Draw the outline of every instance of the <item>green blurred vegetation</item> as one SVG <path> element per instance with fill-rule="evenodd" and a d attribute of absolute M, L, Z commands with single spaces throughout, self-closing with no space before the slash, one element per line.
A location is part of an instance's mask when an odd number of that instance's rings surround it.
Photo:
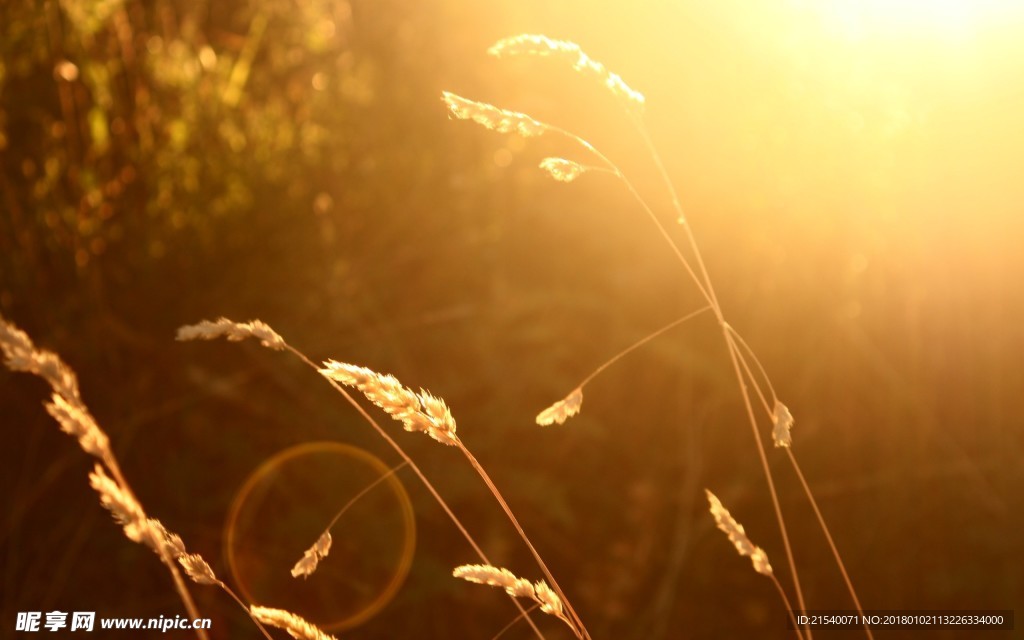
<path fill-rule="evenodd" d="M 279 0 L 219 3 L 166 0 L 18 0 L 0 7 L 0 311 L 70 362 L 144 504 L 224 574 L 222 525 L 233 496 L 259 463 L 292 444 L 342 439 L 393 463 L 390 452 L 310 370 L 251 345 L 178 345 L 171 340 L 176 326 L 212 317 L 261 318 L 314 358 L 333 357 L 389 371 L 448 400 L 466 441 L 488 467 L 596 637 L 789 637 L 777 595 L 718 535 L 704 510 L 702 487 L 713 488 L 781 568 L 781 545 L 726 356 L 707 317 L 649 345 L 588 385 L 583 413 L 564 428 L 536 429 L 531 419 L 611 354 L 698 305 L 694 290 L 620 186 L 590 175 L 570 186 L 551 184 L 535 168 L 541 156 L 576 153 L 556 140 L 521 141 L 448 121 L 438 94 L 449 89 L 572 127 L 623 163 L 660 212 L 668 200 L 615 102 L 575 76 L 534 62 L 489 60 L 483 53 L 496 38 L 524 31 L 574 39 L 649 96 L 649 126 L 683 195 L 724 307 L 763 360 L 797 420 L 796 447 L 866 607 L 1012 607 L 1023 602 L 1021 419 L 1024 261 L 1019 251 L 1023 96 L 1012 87 L 1023 62 L 1009 25 L 994 30 L 980 54 L 927 45 L 863 52 L 812 27 L 796 4 L 732 2 L 651 3 Z M 94 609 L 101 615 L 169 615 L 181 609 L 162 566 L 109 522 L 84 480 L 90 463 L 43 413 L 41 384 L 1 373 L 0 424 L 11 439 L 0 472 L 7 507 L 3 529 L 3 625 L 19 610 Z M 421 529 L 412 575 L 391 606 L 352 634 L 361 637 L 490 637 L 515 613 L 502 596 L 453 583 L 449 568 L 475 558 L 410 475 L 404 475 Z M 401 439 L 495 559 L 528 576 L 533 566 L 481 486 L 456 456 L 412 435 Z M 846 594 L 792 476 L 779 463 L 780 487 L 812 604 L 846 607 Z M 193 589 L 217 637 L 255 637 L 249 622 L 220 593 Z M 347 525 L 373 531 L 372 518 Z M 949 62 L 978 64 L 973 74 Z"/>

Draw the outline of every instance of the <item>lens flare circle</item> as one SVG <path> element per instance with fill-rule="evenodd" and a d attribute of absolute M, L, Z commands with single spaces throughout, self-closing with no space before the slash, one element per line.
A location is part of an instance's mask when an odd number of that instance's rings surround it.
<path fill-rule="evenodd" d="M 246 602 L 291 609 L 328 631 L 354 628 L 377 614 L 393 598 L 410 571 L 416 542 L 415 520 L 410 498 L 394 473 L 357 502 L 333 528 L 334 546 L 315 574 L 306 579 L 293 579 L 289 570 L 313 542 L 346 500 L 391 470 L 385 463 L 365 450 L 338 442 L 314 442 L 287 448 L 262 463 L 245 481 L 233 500 L 225 524 L 225 557 L 234 582 Z M 338 616 L 338 607 L 347 603 L 355 605 L 340 617 L 324 620 L 308 612 L 311 606 L 320 605 L 324 610 L 320 617 Z M 368 523 L 358 518 L 357 508 L 378 509 Z M 365 546 L 384 545 L 385 563 Z M 384 563 L 384 579 L 370 583 L 368 573 L 375 569 L 379 574 Z M 391 532 L 397 540 L 387 538 Z"/>

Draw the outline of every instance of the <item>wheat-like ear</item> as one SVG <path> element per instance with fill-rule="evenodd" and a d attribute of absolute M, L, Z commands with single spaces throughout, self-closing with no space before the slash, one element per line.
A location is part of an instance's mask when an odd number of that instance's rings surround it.
<path fill-rule="evenodd" d="M 562 424 L 569 418 L 579 413 L 583 398 L 582 388 L 578 387 L 572 391 L 569 395 L 555 403 L 540 413 L 536 418 L 537 425 L 548 426 L 555 423 Z"/>
<path fill-rule="evenodd" d="M 99 495 L 101 504 L 112 513 L 116 522 L 122 526 L 125 534 L 132 541 L 147 546 L 163 559 L 173 559 L 186 552 L 180 537 L 168 531 L 158 520 L 148 517 L 135 497 L 119 483 L 108 475 L 102 465 L 96 464 L 93 471 L 89 475 L 90 485 Z"/>
<path fill-rule="evenodd" d="M 781 402 L 776 400 L 773 410 L 773 439 L 775 447 L 782 447 L 787 448 L 791 446 L 792 442 L 791 429 L 794 423 L 794 419 L 788 408 Z"/>
<path fill-rule="evenodd" d="M 457 567 L 453 570 L 453 576 L 473 583 L 504 588 L 509 595 L 516 597 L 523 597 L 535 599 L 535 591 L 533 585 L 527 580 L 517 577 L 509 570 L 488 565 L 471 564 Z"/>
<path fill-rule="evenodd" d="M 574 69 L 584 74 L 593 77 L 606 86 L 615 97 L 625 102 L 630 109 L 642 114 L 645 104 L 645 97 L 640 93 L 630 88 L 619 75 L 611 72 L 602 64 L 589 57 L 578 44 L 568 41 L 553 39 L 543 35 L 523 34 L 500 40 L 487 51 L 495 57 L 521 55 L 531 55 L 552 57 L 562 59 L 571 64 Z"/>
<path fill-rule="evenodd" d="M 313 573 L 316 569 L 320 560 L 328 555 L 332 542 L 332 538 L 329 531 L 324 531 L 314 544 L 310 548 L 305 551 L 303 556 L 295 565 L 291 570 L 292 577 L 307 577 Z"/>
<path fill-rule="evenodd" d="M 98 426 L 94 419 L 83 404 L 66 400 L 61 394 L 54 392 L 51 397 L 51 402 L 45 405 L 46 410 L 58 423 L 63 431 L 77 438 L 82 449 L 86 452 L 102 460 L 110 453 L 108 436 Z"/>
<path fill-rule="evenodd" d="M 178 561 L 185 570 L 188 576 L 196 583 L 206 585 L 221 585 L 220 581 L 218 580 L 209 564 L 198 554 L 186 554 L 178 556 Z"/>
<path fill-rule="evenodd" d="M 556 181 L 569 183 L 573 181 L 586 172 L 595 171 L 609 172 L 608 169 L 586 165 L 577 162 L 562 158 L 554 157 L 547 157 L 542 160 L 539 167 L 546 172 Z"/>
<path fill-rule="evenodd" d="M 522 598 L 529 598 L 538 604 L 542 612 L 555 616 L 569 626 L 579 636 L 576 626 L 565 613 L 562 602 L 558 595 L 542 580 L 532 584 L 528 580 L 518 577 L 509 570 L 488 565 L 471 564 L 457 567 L 453 570 L 453 576 L 470 582 L 503 588 L 510 596 Z"/>
<path fill-rule="evenodd" d="M 453 446 L 457 444 L 456 423 L 444 401 L 423 390 L 417 393 L 404 386 L 392 375 L 383 375 L 366 368 L 331 360 L 325 362 L 323 368 L 319 370 L 322 375 L 343 385 L 357 389 L 372 402 L 401 423 L 407 431 L 422 431 L 442 444 Z"/>
<path fill-rule="evenodd" d="M 107 474 L 102 465 L 96 464 L 93 471 L 89 475 L 90 485 L 99 495 L 102 506 L 109 510 L 118 524 L 122 525 L 127 537 L 134 542 L 143 544 L 147 519 L 146 515 L 138 501 L 127 491 Z"/>
<path fill-rule="evenodd" d="M 335 636 L 329 635 L 296 614 L 280 609 L 251 605 L 250 610 L 253 617 L 263 623 L 286 631 L 294 638 L 298 640 L 336 640 Z"/>
<path fill-rule="evenodd" d="M 202 321 L 193 325 L 182 326 L 178 329 L 176 339 L 179 341 L 212 340 L 223 337 L 231 341 L 241 341 L 247 338 L 254 338 L 260 341 L 262 346 L 276 350 L 283 350 L 286 346 L 283 338 L 270 327 L 258 319 L 247 323 L 234 322 L 226 318 L 221 318 L 215 321 Z"/>
<path fill-rule="evenodd" d="M 754 568 L 757 572 L 767 576 L 773 576 L 773 570 L 763 549 L 751 543 L 746 534 L 743 526 L 737 522 L 725 508 L 720 501 L 710 490 L 706 490 L 711 512 L 719 529 L 726 533 L 729 539 L 734 545 L 740 555 L 750 557 Z"/>
<path fill-rule="evenodd" d="M 77 378 L 73 371 L 54 353 L 36 348 L 29 336 L 14 325 L 7 322 L 0 315 L 0 349 L 4 354 L 6 366 L 11 370 L 31 373 L 40 377 L 50 384 L 54 392 L 64 397 L 70 402 L 81 403 Z"/>
<path fill-rule="evenodd" d="M 200 584 L 220 584 L 212 570 L 199 554 L 189 554 L 179 536 L 167 530 L 159 520 L 147 517 L 141 505 L 132 494 L 107 474 L 103 466 L 97 463 L 89 475 L 90 485 L 99 494 L 101 504 L 110 511 L 116 521 L 123 527 L 125 535 L 132 541 L 147 546 L 162 558 L 177 559 L 191 579 Z"/>
<path fill-rule="evenodd" d="M 553 130 L 550 126 L 540 122 L 525 114 L 500 108 L 490 104 L 471 100 L 447 91 L 442 91 L 442 99 L 452 116 L 459 119 L 471 120 L 489 129 L 503 133 L 515 133 L 524 137 L 531 137 L 540 135 Z"/>

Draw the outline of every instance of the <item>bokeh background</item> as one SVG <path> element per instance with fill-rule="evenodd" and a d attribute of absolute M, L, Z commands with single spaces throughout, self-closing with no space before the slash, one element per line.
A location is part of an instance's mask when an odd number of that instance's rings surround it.
<path fill-rule="evenodd" d="M 703 487 L 716 491 L 790 584 L 764 480 L 725 351 L 711 318 L 695 319 L 628 357 L 587 386 L 583 413 L 563 427 L 539 429 L 532 419 L 610 355 L 701 304 L 691 283 L 623 186 L 600 174 L 557 185 L 535 167 L 546 154 L 588 159 L 562 139 L 521 140 L 449 120 L 438 96 L 443 89 L 522 111 L 579 133 L 615 159 L 676 233 L 669 199 L 653 163 L 614 100 L 584 78 L 545 60 L 494 60 L 485 49 L 500 37 L 525 32 L 575 40 L 648 97 L 646 123 L 681 194 L 726 314 L 759 355 L 796 419 L 795 448 L 866 608 L 1018 608 L 1024 603 L 1024 417 L 1024 286 L 1024 84 L 1023 13 L 1010 2 L 699 1 L 666 2 L 329 0 L 16 0 L 0 4 L 0 312 L 69 361 L 143 503 L 229 580 L 262 580 L 258 597 L 325 623 L 357 614 L 397 571 L 409 574 L 377 614 L 344 633 L 352 638 L 492 637 L 516 612 L 501 594 L 452 580 L 449 570 L 476 557 L 410 473 L 398 471 L 416 526 L 404 524 L 402 491 L 382 488 L 344 518 L 324 574 L 296 588 L 285 571 L 333 512 L 378 473 L 363 452 L 391 466 L 399 461 L 346 404 L 301 363 L 250 344 L 176 344 L 175 327 L 209 317 L 261 318 L 315 359 L 332 357 L 390 372 L 449 401 L 465 441 L 492 474 L 596 638 L 791 637 L 774 587 L 740 559 L 707 515 Z M 2 627 L 7 638 L 17 611 L 92 610 L 103 616 L 170 616 L 182 611 L 165 570 L 149 551 L 124 539 L 86 484 L 91 461 L 46 416 L 42 382 L 0 371 Z M 541 577 L 493 501 L 456 453 L 418 435 L 396 433 L 494 560 L 526 576 Z M 848 595 L 785 458 L 771 457 L 810 607 L 848 607 Z M 258 478 L 269 483 L 243 506 L 238 576 L 229 567 L 226 524 L 245 482 L 283 450 L 310 442 L 349 444 Z M 196 586 L 193 591 L 217 638 L 257 637 L 243 613 L 221 592 Z M 403 565 L 399 548 L 414 534 L 415 554 Z M 552 638 L 569 636 L 556 622 L 542 621 Z"/>

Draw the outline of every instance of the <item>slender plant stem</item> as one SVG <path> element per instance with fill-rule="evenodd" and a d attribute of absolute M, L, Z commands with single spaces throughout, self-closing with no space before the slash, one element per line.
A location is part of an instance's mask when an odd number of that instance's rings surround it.
<path fill-rule="evenodd" d="M 491 492 L 526 545 L 552 587 L 560 597 L 571 617 L 575 626 L 574 631 L 578 637 L 590 640 L 590 636 L 578 615 L 577 615 L 570 602 L 527 535 L 505 500 L 481 464 L 463 443 L 459 440 L 458 446 Z"/>
<path fill-rule="evenodd" d="M 501 629 L 500 631 L 493 636 L 491 640 L 498 640 L 504 633 L 510 629 L 524 617 L 524 615 L 536 609 L 541 605 L 538 604 L 534 604 L 523 612 L 518 615 Z"/>
<path fill-rule="evenodd" d="M 419 478 L 424 486 L 438 503 L 484 564 L 491 565 L 492 563 L 446 502 L 416 464 L 404 450 L 354 398 L 342 385 L 329 378 L 325 378 L 330 385 L 341 394 L 408 465 Z M 510 595 L 510 597 L 517 608 L 524 616 L 531 628 L 540 640 L 545 640 L 544 636 L 533 620 L 527 615 L 526 610 L 518 600 Z M 286 349 L 316 371 L 321 369 L 316 365 L 304 354 L 290 345 L 285 344 Z"/>
<path fill-rule="evenodd" d="M 640 119 L 633 117 L 634 123 L 651 155 L 662 178 L 671 195 L 672 201 L 701 274 L 705 292 L 713 308 L 722 330 L 724 340 L 732 362 L 756 445 L 768 486 L 793 580 L 794 586 L 801 609 L 806 609 L 797 569 L 784 519 L 765 451 L 757 427 L 757 423 L 743 376 L 737 358 L 738 349 L 731 340 L 729 330 L 700 250 L 692 230 L 687 221 L 677 193 L 652 140 Z M 658 225 L 678 256 L 682 255 L 659 221 Z M 807 640 L 811 640 L 812 635 L 809 627 L 806 627 Z M 689 264 L 684 261 L 684 265 L 692 275 L 693 271 Z"/>
<path fill-rule="evenodd" d="M 766 371 L 756 354 L 743 338 L 732 326 L 727 324 L 727 329 L 733 337 L 743 349 L 753 360 L 763 379 L 767 385 L 772 398 L 771 404 L 774 404 L 778 399 L 776 392 Z M 773 411 L 768 409 L 769 415 Z M 750 377 L 753 381 L 753 376 Z"/>
<path fill-rule="evenodd" d="M 230 597 L 244 609 L 249 617 L 257 626 L 267 640 L 273 640 L 264 626 L 252 613 L 250 607 L 245 604 L 224 582 L 218 580 L 217 584 L 221 589 L 228 593 Z"/>
<path fill-rule="evenodd" d="M 633 121 L 650 153 L 671 196 L 673 204 L 700 272 L 699 276 L 680 250 L 660 220 L 622 171 L 612 161 L 581 137 L 561 128 L 548 125 L 554 130 L 575 140 L 596 155 L 620 177 L 634 197 L 640 204 L 693 280 L 701 293 L 711 306 L 722 329 L 724 339 L 744 401 L 749 421 L 766 478 L 798 600 L 802 609 L 806 609 L 788 533 L 766 454 L 758 432 L 756 419 L 737 359 L 737 349 L 731 340 L 729 330 L 694 235 L 687 221 L 676 191 L 669 177 L 662 161 L 642 121 L 634 117 Z M 811 630 L 807 627 L 807 640 L 811 640 Z"/>
<path fill-rule="evenodd" d="M 788 613 L 798 639 L 802 639 L 804 637 L 797 622 L 793 608 L 789 599 L 774 573 L 769 575 L 769 576 L 783 601 Z"/>
<path fill-rule="evenodd" d="M 688 272 L 703 297 L 714 307 L 716 304 L 713 298 L 713 293 L 709 294 L 701 280 L 681 252 L 660 220 L 625 174 L 621 171 L 617 165 L 595 147 L 580 136 L 562 128 L 544 123 L 544 126 L 571 139 L 581 145 L 605 163 L 617 177 L 621 179 L 633 197 L 640 205 Z"/>
<path fill-rule="evenodd" d="M 806 610 L 793 555 L 773 478 L 771 473 L 763 443 L 757 428 L 757 424 L 749 394 L 738 360 L 737 351 L 723 325 L 723 331 L 730 357 L 743 399 L 762 467 L 765 472 L 770 495 L 780 530 L 784 547 L 794 581 L 794 585 L 801 610 Z M 812 634 L 808 625 L 806 631 L 807 640 L 811 640 Z"/>
<path fill-rule="evenodd" d="M 815 498 L 790 447 L 785 447 L 787 456 L 810 504 L 824 535 L 850 595 L 861 618 L 866 633 L 869 639 L 873 640 L 873 634 L 867 622 L 860 602 L 828 527 Z M 744 368 L 747 376 L 755 388 L 770 421 L 773 417 L 773 411 L 764 394 L 758 385 L 749 365 L 740 353 L 740 361 Z M 749 353 L 755 360 L 761 370 L 762 376 L 767 380 L 764 370 L 749 347 L 745 346 Z M 739 338 L 738 334 L 732 332 L 734 337 Z"/>
<path fill-rule="evenodd" d="M 634 343 L 630 346 L 624 349 L 598 367 L 581 382 L 577 385 L 576 389 L 581 389 L 597 376 L 609 367 L 625 356 L 675 327 L 683 323 L 712 308 L 709 304 L 675 320 Z"/>
<path fill-rule="evenodd" d="M 769 402 L 765 394 L 761 388 L 751 369 L 749 364 L 741 352 L 737 350 L 737 357 L 750 383 L 754 388 L 761 403 L 762 407 L 768 415 L 770 421 L 773 419 L 772 403 Z M 735 342 L 730 342 L 735 347 Z M 732 340 L 732 334 L 730 334 L 730 340 Z"/>
<path fill-rule="evenodd" d="M 327 533 L 334 527 L 343 514 L 364 496 L 373 489 L 392 476 L 398 471 L 409 464 L 406 460 L 390 469 L 365 487 L 357 494 L 353 497 L 337 512 L 323 532 Z"/>
<path fill-rule="evenodd" d="M 860 617 L 868 639 L 873 640 L 873 634 L 867 622 L 866 617 L 847 571 L 817 503 L 793 453 L 790 447 L 786 447 L 786 453 L 811 505 L 846 585 Z"/>
<path fill-rule="evenodd" d="M 188 614 L 193 620 L 199 619 L 201 616 L 175 560 L 167 551 L 166 546 L 162 544 L 157 544 L 155 549 L 160 559 L 168 569 L 171 574 L 176 590 L 185 607 Z M 131 489 L 121 470 L 117 461 L 112 452 L 107 452 L 102 459 L 104 464 L 110 471 L 115 480 L 120 486 L 137 504 L 141 504 Z M 210 640 L 205 629 L 196 628 L 196 635 L 202 640 Z"/>
<path fill-rule="evenodd" d="M 188 589 L 186 584 L 173 560 L 167 555 L 165 551 L 161 550 L 160 555 L 161 560 L 168 568 L 173 578 L 177 590 L 191 618 L 195 620 L 201 617 Z M 202 640 L 209 640 L 209 636 L 204 629 L 196 629 L 197 636 Z"/>

